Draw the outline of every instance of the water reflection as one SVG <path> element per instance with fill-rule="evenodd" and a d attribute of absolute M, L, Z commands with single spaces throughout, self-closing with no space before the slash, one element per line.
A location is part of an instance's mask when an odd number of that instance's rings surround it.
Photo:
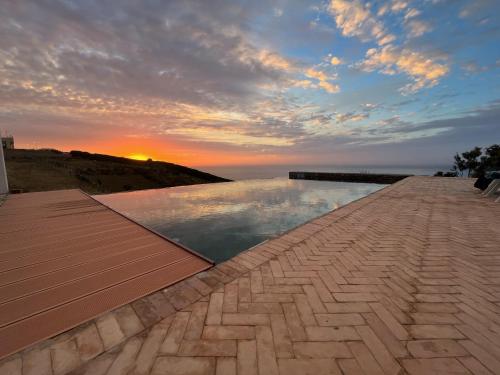
<path fill-rule="evenodd" d="M 137 221 L 200 253 L 217 262 L 223 261 L 252 246 L 301 224 L 311 219 L 382 188 L 385 185 L 313 181 L 289 180 L 287 177 L 274 179 L 252 180 L 130 192 L 95 196 L 98 200 Z"/>

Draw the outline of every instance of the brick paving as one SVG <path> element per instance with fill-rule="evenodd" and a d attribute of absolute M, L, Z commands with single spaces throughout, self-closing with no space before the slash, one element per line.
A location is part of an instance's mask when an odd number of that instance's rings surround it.
<path fill-rule="evenodd" d="M 0 374 L 173 374 L 177 375 L 218 374 L 283 374 L 500 374 L 500 205 L 474 191 L 471 180 L 463 179 L 413 177 L 409 178 L 302 226 L 278 238 L 258 246 L 212 269 L 172 287 L 107 314 L 77 331 L 56 338 L 45 347 L 38 347 L 13 356 L 0 364 Z"/>

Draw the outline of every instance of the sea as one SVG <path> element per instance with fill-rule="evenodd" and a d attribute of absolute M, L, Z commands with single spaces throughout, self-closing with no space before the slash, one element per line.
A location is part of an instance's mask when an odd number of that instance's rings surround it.
<path fill-rule="evenodd" d="M 375 174 L 379 173 L 388 174 L 405 174 L 427 176 L 432 176 L 438 171 L 448 171 L 451 166 L 425 166 L 421 167 L 411 166 L 350 166 L 306 165 L 272 165 L 258 166 L 247 165 L 243 166 L 198 166 L 194 168 L 222 177 L 233 180 L 262 179 L 282 177 L 287 177 L 290 171 L 330 172 L 359 173 L 371 173 Z"/>

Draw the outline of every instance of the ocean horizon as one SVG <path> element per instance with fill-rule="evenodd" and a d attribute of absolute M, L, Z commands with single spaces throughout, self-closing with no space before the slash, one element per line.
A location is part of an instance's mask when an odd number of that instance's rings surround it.
<path fill-rule="evenodd" d="M 450 170 L 450 166 L 425 166 L 421 167 L 411 166 L 365 166 L 361 165 L 357 166 L 313 165 L 295 165 L 269 165 L 265 166 L 261 165 L 227 166 L 197 166 L 193 168 L 222 177 L 234 180 L 286 177 L 290 171 L 332 172 L 357 173 L 371 173 L 404 174 L 430 176 L 439 171 L 446 171 Z"/>

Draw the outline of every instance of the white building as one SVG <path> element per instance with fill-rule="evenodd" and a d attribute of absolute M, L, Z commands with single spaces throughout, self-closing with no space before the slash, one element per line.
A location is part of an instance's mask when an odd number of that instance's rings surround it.
<path fill-rule="evenodd" d="M 2 148 L 7 149 L 14 149 L 14 140 L 13 136 L 4 136 L 6 137 L 1 137 L 2 147 Z"/>
<path fill-rule="evenodd" d="M 6 169 L 4 159 L 3 151 L 3 147 L 1 147 L 0 148 L 0 194 L 7 194 L 9 191 Z M 2 139 L 2 146 L 3 146 L 3 137 Z"/>

